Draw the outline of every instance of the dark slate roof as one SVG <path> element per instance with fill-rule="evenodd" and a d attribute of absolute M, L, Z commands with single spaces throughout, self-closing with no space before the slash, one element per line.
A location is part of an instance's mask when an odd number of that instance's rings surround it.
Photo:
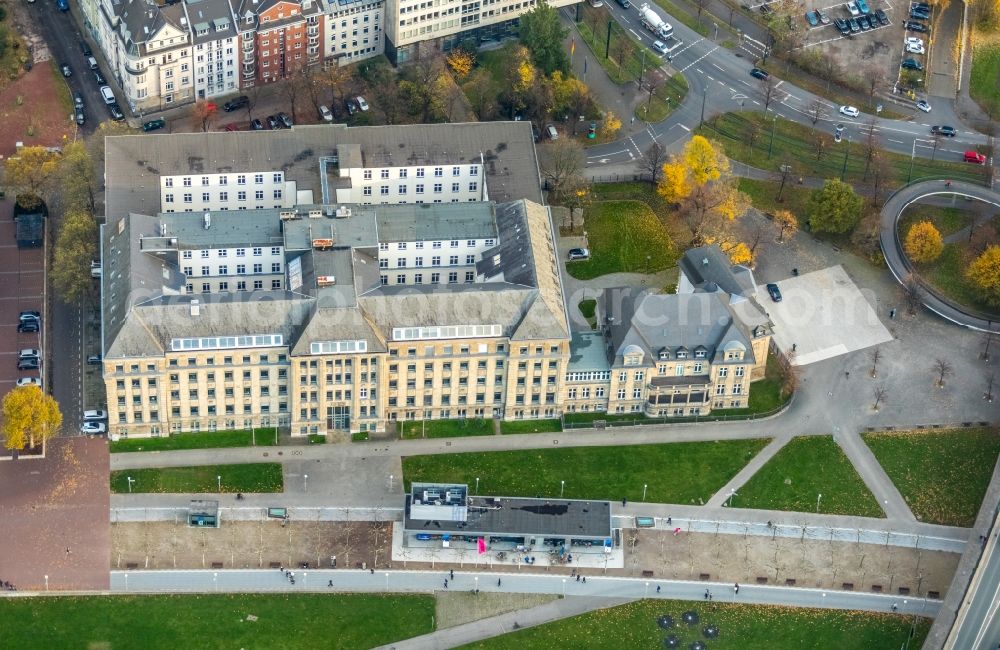
<path fill-rule="evenodd" d="M 709 292 L 719 289 L 732 295 L 751 296 L 755 291 L 752 275 L 746 267 L 732 264 L 729 258 L 717 244 L 687 250 L 679 262 L 681 270 L 694 286 Z"/>

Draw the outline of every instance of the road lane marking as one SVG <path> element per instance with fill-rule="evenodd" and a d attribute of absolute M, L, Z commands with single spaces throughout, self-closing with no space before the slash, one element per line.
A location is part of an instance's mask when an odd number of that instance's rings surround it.
<path fill-rule="evenodd" d="M 725 72 L 723 68 L 717 64 L 713 62 L 712 65 L 722 72 Z"/>
<path fill-rule="evenodd" d="M 689 132 L 692 130 L 683 124 L 678 124 L 676 125 L 688 132 Z"/>

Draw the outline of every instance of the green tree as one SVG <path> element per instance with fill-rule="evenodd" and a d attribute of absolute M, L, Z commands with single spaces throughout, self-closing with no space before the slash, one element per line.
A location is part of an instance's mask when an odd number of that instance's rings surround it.
<path fill-rule="evenodd" d="M 94 294 L 94 282 L 90 274 L 90 264 L 97 256 L 97 223 L 89 213 L 77 209 L 65 214 L 55 243 L 53 264 L 50 273 L 54 288 L 64 301 L 70 304 L 78 303 Z"/>
<path fill-rule="evenodd" d="M 20 193 L 24 193 L 45 199 L 55 177 L 59 164 L 59 154 L 41 146 L 30 146 L 21 148 L 5 161 L 5 172 L 6 184 L 14 188 Z M 24 207 L 35 207 L 25 203 Z"/>
<path fill-rule="evenodd" d="M 563 42 L 569 31 L 561 25 L 556 9 L 542 0 L 532 10 L 520 17 L 520 41 L 530 50 L 533 63 L 548 76 L 557 70 L 568 73 L 569 69 L 569 57 Z"/>
<path fill-rule="evenodd" d="M 3 425 L 1 430 L 4 437 L 4 444 L 7 449 L 20 450 L 28 446 L 33 448 L 38 444 L 42 444 L 56 434 L 62 422 L 62 417 L 57 403 L 52 397 L 46 394 L 38 386 L 31 385 L 13 388 L 4 396 L 2 404 Z"/>
<path fill-rule="evenodd" d="M 860 219 L 863 200 L 856 194 L 851 186 L 841 181 L 834 179 L 825 182 L 822 188 L 813 191 L 807 204 L 806 209 L 811 229 L 816 232 L 846 233 L 855 227 Z"/>
<path fill-rule="evenodd" d="M 99 190 L 94 170 L 92 159 L 83 141 L 78 140 L 65 145 L 59 169 L 60 196 L 64 210 L 79 210 L 94 214 L 96 208 L 96 197 Z"/>

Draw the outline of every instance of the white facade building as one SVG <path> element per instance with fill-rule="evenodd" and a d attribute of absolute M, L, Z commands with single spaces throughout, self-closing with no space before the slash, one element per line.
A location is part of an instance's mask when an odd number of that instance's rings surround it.
<path fill-rule="evenodd" d="M 160 177 L 160 210 L 165 213 L 180 212 L 203 212 L 271 208 L 278 209 L 293 206 L 296 199 L 295 182 L 286 180 L 283 172 L 279 171 L 221 174 L 177 175 Z"/>
<path fill-rule="evenodd" d="M 342 65 L 377 56 L 384 52 L 385 41 L 383 31 L 385 11 L 385 0 L 324 0 L 322 5 L 325 14 L 323 42 L 323 56 L 325 60 L 333 60 Z"/>
<path fill-rule="evenodd" d="M 455 165 L 430 165 L 368 168 L 364 167 L 339 167 L 339 177 L 351 180 L 345 186 L 336 188 L 336 202 L 342 203 L 377 204 L 440 203 L 488 200 L 481 164 L 459 164 Z"/>
<path fill-rule="evenodd" d="M 194 75 L 196 99 L 206 99 L 236 92 L 239 87 L 239 80 L 237 76 L 237 59 L 238 41 L 234 17 L 228 0 L 185 0 L 185 9 L 194 40 Z"/>

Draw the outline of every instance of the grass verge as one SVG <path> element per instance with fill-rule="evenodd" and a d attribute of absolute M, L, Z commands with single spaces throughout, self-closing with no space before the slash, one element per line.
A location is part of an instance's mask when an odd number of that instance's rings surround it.
<path fill-rule="evenodd" d="M 493 419 L 474 418 L 472 419 L 437 420 L 427 420 L 405 421 L 398 423 L 398 428 L 401 439 L 437 438 L 494 435 Z"/>
<path fill-rule="evenodd" d="M 912 225 L 926 220 L 931 222 L 937 229 L 943 237 L 947 236 L 961 230 L 966 227 L 972 222 L 973 216 L 971 212 L 957 208 L 920 204 L 912 204 L 905 211 L 898 223 L 898 229 L 900 236 L 904 238 Z"/>
<path fill-rule="evenodd" d="M 281 463 L 252 463 L 247 464 L 215 465 L 118 470 L 111 473 L 111 491 L 117 493 L 219 493 L 275 493 L 284 490 Z M 130 491 L 128 477 L 132 479 Z"/>
<path fill-rule="evenodd" d="M 883 513 L 876 500 L 865 485 L 846 456 L 831 436 L 795 437 L 773 457 L 736 493 L 732 506 L 745 508 L 873 517 L 884 517 Z"/>
<path fill-rule="evenodd" d="M 665 647 L 664 640 L 668 635 L 677 636 L 681 648 L 694 647 L 695 640 L 705 642 L 701 630 L 709 624 L 719 627 L 720 635 L 706 643 L 713 650 L 730 650 L 765 647 L 769 650 L 838 650 L 842 648 L 897 648 L 909 641 L 911 649 L 920 647 L 930 628 L 931 619 L 917 619 L 912 640 L 909 635 L 914 621 L 911 617 L 871 612 L 715 603 L 711 609 L 690 601 L 642 600 L 565 619 L 462 646 L 466 649 L 494 650 L 532 648 L 624 648 L 652 650 Z M 682 613 L 694 609 L 701 617 L 701 625 L 687 626 L 682 623 Z M 656 621 L 660 615 L 670 615 L 678 626 L 668 630 L 659 629 Z"/>
<path fill-rule="evenodd" d="M 580 499 L 641 500 L 644 484 L 648 485 L 646 500 L 652 503 L 696 504 L 707 499 L 730 480 L 746 463 L 768 443 L 768 439 L 739 440 L 612 447 L 591 447 L 415 456 L 403 458 L 403 473 L 408 487 L 411 482 L 452 482 L 472 484 L 479 478 L 480 493 L 532 497 L 557 497 L 562 493 L 565 498 Z"/>
<path fill-rule="evenodd" d="M 1000 42 L 994 41 L 975 44 L 972 53 L 972 62 L 969 91 L 970 96 L 986 111 L 992 115 L 1000 114 Z"/>
<path fill-rule="evenodd" d="M 918 265 L 921 277 L 934 287 L 938 292 L 959 303 L 973 308 L 984 314 L 992 314 L 1000 316 L 996 308 L 982 300 L 980 291 L 966 279 L 965 272 L 968 264 L 971 260 L 971 256 L 966 253 L 966 242 L 946 244 L 939 258 L 931 263 Z"/>
<path fill-rule="evenodd" d="M 917 519 L 930 523 L 967 527 L 973 525 L 991 477 L 1000 449 L 1000 432 L 996 429 L 967 429 L 950 431 L 918 431 L 866 433 L 862 437 L 907 502 Z"/>
<path fill-rule="evenodd" d="M 617 272 L 652 273 L 661 271 L 676 265 L 678 253 L 666 229 L 647 204 L 637 201 L 606 201 L 593 203 L 585 209 L 585 221 L 591 255 L 589 260 L 573 262 L 567 265 L 567 271 L 575 278 L 585 280 Z"/>
<path fill-rule="evenodd" d="M 110 442 L 109 446 L 112 453 L 149 451 L 162 451 L 213 448 L 222 448 L 251 446 L 255 443 L 262 445 L 277 445 L 277 428 L 262 428 L 251 431 L 247 430 L 183 433 L 160 437 L 123 439 Z"/>
<path fill-rule="evenodd" d="M 752 205 L 759 211 L 772 214 L 779 210 L 788 210 L 798 218 L 803 220 L 806 212 L 806 205 L 811 194 L 812 189 L 787 182 L 782 192 L 782 202 L 777 201 L 780 183 L 776 182 L 743 178 L 739 178 L 738 183 L 739 189 L 750 197 Z"/>
<path fill-rule="evenodd" d="M 546 432 L 558 432 L 562 430 L 560 419 L 533 419 L 531 420 L 523 420 L 501 421 L 501 434 L 539 433 Z"/>
<path fill-rule="evenodd" d="M 5 647 L 23 649 L 104 647 L 120 649 L 171 650 L 178 648 L 338 648 L 354 650 L 379 646 L 433 631 L 434 597 L 426 595 L 256 594 L 218 595 L 201 595 L 21 598 L 0 600 L 0 628 Z"/>

